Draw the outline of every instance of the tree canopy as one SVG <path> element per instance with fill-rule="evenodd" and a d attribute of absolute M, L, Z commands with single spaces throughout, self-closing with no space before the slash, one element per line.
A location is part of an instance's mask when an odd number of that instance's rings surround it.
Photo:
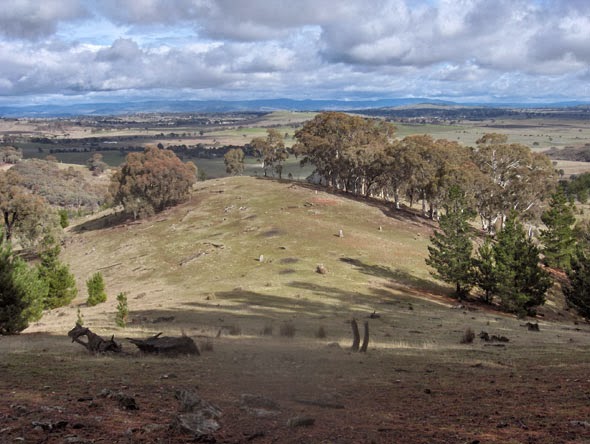
<path fill-rule="evenodd" d="M 190 191 L 196 180 L 196 167 L 192 162 L 184 163 L 171 151 L 148 146 L 143 153 L 131 153 L 127 155 L 126 160 L 117 172 L 113 175 L 110 188 L 114 205 L 122 205 L 127 213 L 132 213 L 134 218 L 150 215 L 187 200 L 190 196 Z"/>

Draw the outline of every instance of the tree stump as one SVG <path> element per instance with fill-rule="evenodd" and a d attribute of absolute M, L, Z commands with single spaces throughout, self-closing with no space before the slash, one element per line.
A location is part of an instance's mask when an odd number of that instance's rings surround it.
<path fill-rule="evenodd" d="M 114 340 L 114 334 L 110 340 L 106 340 L 94 333 L 88 328 L 83 327 L 76 322 L 76 326 L 68 332 L 68 336 L 72 338 L 72 342 L 76 342 L 84 346 L 88 351 L 96 353 L 115 352 L 121 352 L 122 350 L 121 345 Z M 87 340 L 86 343 L 80 339 L 82 336 L 86 336 Z"/>
<path fill-rule="evenodd" d="M 193 339 L 187 336 L 173 337 L 161 336 L 161 332 L 153 336 L 143 339 L 125 338 L 135 345 L 143 352 L 148 353 L 173 355 L 182 354 L 193 354 L 200 355 L 200 352 L 196 344 Z"/>

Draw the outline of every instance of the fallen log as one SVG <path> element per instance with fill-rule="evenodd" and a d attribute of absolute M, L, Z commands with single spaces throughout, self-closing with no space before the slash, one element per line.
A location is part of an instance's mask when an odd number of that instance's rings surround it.
<path fill-rule="evenodd" d="M 139 350 L 145 353 L 165 354 L 169 355 L 184 354 L 193 354 L 200 355 L 200 352 L 196 344 L 193 339 L 187 336 L 173 337 L 161 336 L 161 332 L 145 339 L 125 338 L 130 342 L 137 346 Z"/>
<path fill-rule="evenodd" d="M 122 350 L 121 345 L 114 340 L 114 334 L 108 341 L 93 332 L 88 328 L 83 327 L 76 322 L 76 326 L 68 332 L 68 336 L 72 338 L 72 342 L 76 342 L 85 347 L 88 351 L 96 353 L 117 352 L 121 352 Z M 86 342 L 79 338 L 86 336 L 87 340 Z"/>

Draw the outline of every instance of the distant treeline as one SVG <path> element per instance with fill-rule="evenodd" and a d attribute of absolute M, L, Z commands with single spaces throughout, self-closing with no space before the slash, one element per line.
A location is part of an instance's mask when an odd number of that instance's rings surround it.
<path fill-rule="evenodd" d="M 349 111 L 352 113 L 394 119 L 421 119 L 462 120 L 472 120 L 476 121 L 481 120 L 504 118 L 513 118 L 520 119 L 541 118 L 580 119 L 586 120 L 590 118 L 590 107 L 578 107 L 547 109 L 525 109 L 478 107 L 427 107 L 403 108 L 388 108 L 370 109 L 355 111 Z"/>
<path fill-rule="evenodd" d="M 552 159 L 557 160 L 566 160 L 573 161 L 590 162 L 590 143 L 586 143 L 584 146 L 578 147 L 570 146 L 560 149 L 553 147 L 544 153 Z"/>

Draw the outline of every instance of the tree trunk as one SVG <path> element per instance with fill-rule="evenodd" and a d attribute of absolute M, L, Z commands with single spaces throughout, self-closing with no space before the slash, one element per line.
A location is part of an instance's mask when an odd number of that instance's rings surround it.
<path fill-rule="evenodd" d="M 360 335 L 358 325 L 356 319 L 352 318 L 351 324 L 353 335 L 353 343 L 351 347 L 352 352 L 353 351 L 358 351 L 359 349 L 360 339 Z"/>
<path fill-rule="evenodd" d="M 369 322 L 365 320 L 364 325 L 364 336 L 362 345 L 360 349 L 360 352 L 366 353 L 369 342 Z"/>

